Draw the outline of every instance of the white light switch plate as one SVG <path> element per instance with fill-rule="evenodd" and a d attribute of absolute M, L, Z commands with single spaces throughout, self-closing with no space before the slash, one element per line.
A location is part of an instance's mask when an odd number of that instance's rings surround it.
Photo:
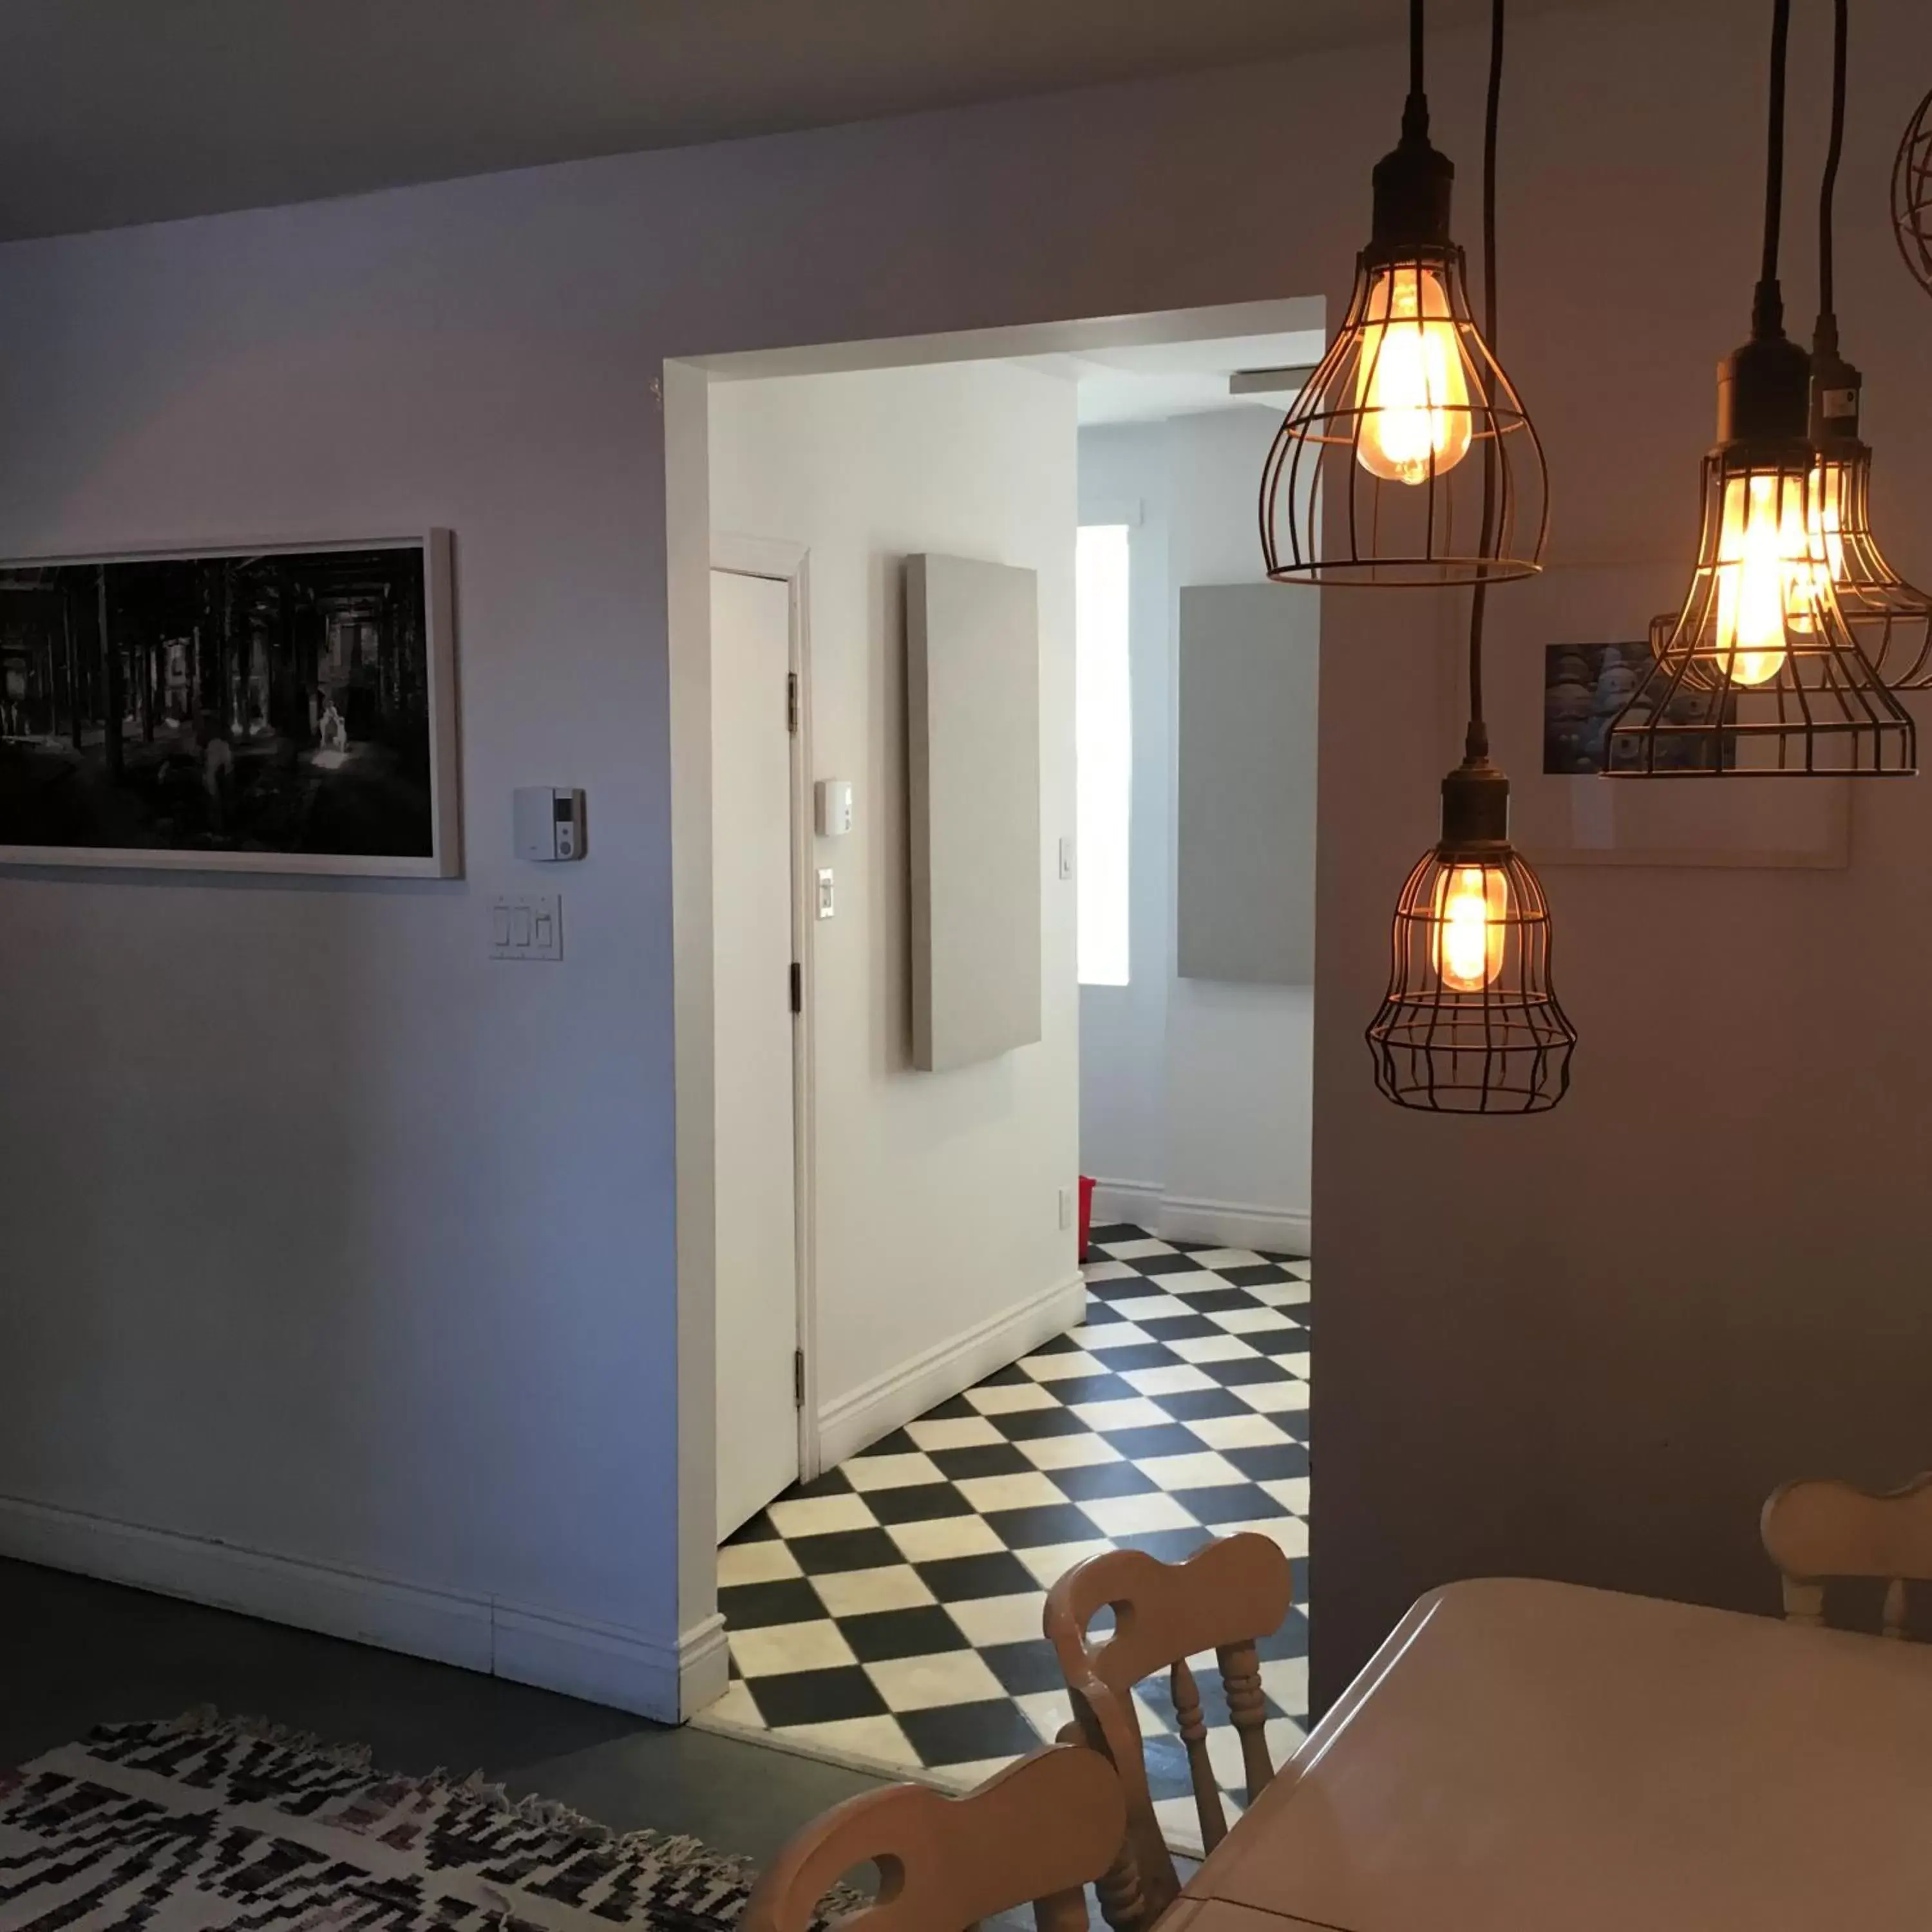
<path fill-rule="evenodd" d="M 490 954 L 493 958 L 560 962 L 562 957 L 560 895 L 554 894 L 494 895 L 489 901 Z"/>

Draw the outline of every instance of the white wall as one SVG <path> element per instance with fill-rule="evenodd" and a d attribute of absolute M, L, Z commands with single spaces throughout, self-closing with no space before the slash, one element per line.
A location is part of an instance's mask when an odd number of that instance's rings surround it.
<path fill-rule="evenodd" d="M 108 1517 L 198 1541 L 197 1589 L 250 1549 L 299 1558 L 310 1614 L 328 1578 L 378 1570 L 417 1587 L 402 1598 L 348 1591 L 337 1624 L 398 1636 L 399 1600 L 446 1647 L 552 1681 L 596 1666 L 660 1696 L 708 1601 L 709 1376 L 676 1378 L 710 1320 L 698 1275 L 675 1270 L 671 818 L 664 430 L 650 384 L 666 357 L 1346 291 L 1367 226 L 1369 168 L 1396 137 L 1403 58 L 1388 45 L 1096 92 L 0 250 L 0 548 L 14 555 L 118 543 L 449 524 L 456 530 L 471 876 L 454 886 L 377 889 L 0 877 L 0 1494 L 66 1514 L 0 1506 L 0 1543 L 104 1562 Z M 1375 1094 L 1360 1033 L 1382 991 L 1393 896 L 1435 828 L 1437 782 L 1454 752 L 1424 679 L 1452 599 L 1324 598 L 1315 1188 L 1324 1302 L 1315 1691 L 1328 1698 L 1419 1590 L 1456 1574 L 1536 1573 L 1772 1609 L 1755 1509 L 1776 1479 L 1808 1470 L 1893 1480 L 1924 1465 L 1932 1358 L 1920 1120 L 1932 1046 L 1911 1024 L 1932 943 L 1932 779 L 1860 790 L 1847 872 L 1570 870 L 1551 876 L 1564 998 L 1582 1033 L 1572 1098 L 1540 1120 L 1452 1122 L 1401 1114 Z M 1760 10 L 1632 2 L 1518 20 L 1504 120 L 1504 355 L 1549 448 L 1558 562 L 1684 558 L 1716 361 L 1747 329 L 1762 138 Z M 1925 83 L 1922 8 L 1910 0 L 1861 7 L 1840 224 L 1839 301 L 1897 560 L 1932 576 L 1932 314 L 1898 264 L 1885 216 L 1891 149 Z M 568 964 L 490 965 L 479 901 L 508 879 L 506 791 L 532 779 L 588 786 L 594 856 L 566 879 Z M 1443 31 L 1431 45 L 1436 128 L 1462 168 L 1458 224 L 1473 232 L 1481 37 Z M 1794 23 L 1792 208 L 1802 211 L 1821 151 L 1821 9 Z M 1802 328 L 1810 276 L 1795 212 L 1789 292 Z M 703 507 L 679 450 L 677 519 Z"/>
<path fill-rule="evenodd" d="M 1082 988 L 1082 1168 L 1102 1180 L 1096 1211 L 1142 1220 L 1166 1232 L 1306 1252 L 1311 1221 L 1313 988 L 1228 984 L 1180 977 L 1175 974 L 1174 789 L 1178 598 L 1184 585 L 1264 580 L 1254 520 L 1258 479 L 1280 413 L 1255 407 L 1178 416 L 1164 423 L 1088 428 L 1080 434 L 1082 517 L 1100 520 L 1137 506 L 1141 519 L 1131 541 L 1130 655 L 1135 704 L 1130 984 L 1126 988 Z M 1320 620 L 1316 594 L 1284 589 L 1279 606 L 1281 624 L 1312 634 Z"/>
<path fill-rule="evenodd" d="M 816 842 L 816 863 L 835 869 L 837 914 L 812 926 L 818 1400 L 830 1456 L 847 1454 L 1078 1317 L 1081 1292 L 1071 1234 L 1059 1227 L 1058 1195 L 1075 1183 L 1078 1042 L 1072 950 L 1074 892 L 1048 859 L 1072 825 L 1072 555 L 1076 511 L 1075 402 L 1071 382 L 1030 370 L 992 362 L 712 383 L 710 490 L 717 532 L 806 544 L 810 550 L 810 746 L 813 775 L 855 781 L 854 832 Z M 947 1072 L 916 1072 L 911 1061 L 903 559 L 927 550 L 1036 571 L 1040 616 L 1042 1035 L 1040 1043 Z"/>

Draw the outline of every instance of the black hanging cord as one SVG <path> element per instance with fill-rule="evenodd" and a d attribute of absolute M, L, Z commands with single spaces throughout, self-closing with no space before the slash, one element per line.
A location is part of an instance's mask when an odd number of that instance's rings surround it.
<path fill-rule="evenodd" d="M 1409 0 L 1409 84 L 1402 116 L 1402 137 L 1405 143 L 1427 144 L 1429 116 L 1424 86 L 1425 0 Z"/>
<path fill-rule="evenodd" d="M 1782 302 L 1778 278 L 1784 163 L 1786 59 L 1790 0 L 1774 0 L 1768 122 L 1767 160 L 1762 261 L 1754 304 L 1753 332 L 1760 335 L 1779 333 L 1782 328 Z"/>
<path fill-rule="evenodd" d="M 1835 327 L 1833 218 L 1836 182 L 1842 151 L 1846 106 L 1849 0 L 1835 0 L 1833 77 L 1829 140 L 1821 191 L 1819 218 L 1819 300 L 1820 325 Z"/>
<path fill-rule="evenodd" d="M 1492 0 L 1490 51 L 1485 118 L 1481 220 L 1484 257 L 1484 337 L 1492 356 L 1496 347 L 1496 166 L 1501 91 L 1504 58 L 1505 0 Z M 1480 578 L 1473 588 L 1471 607 L 1468 670 L 1470 713 L 1466 754 L 1471 759 L 1487 758 L 1488 740 L 1484 712 L 1483 644 L 1487 580 Z M 1487 555 L 1492 536 L 1496 455 L 1493 430 L 1484 441 L 1484 468 L 1480 554 Z M 1489 373 L 1486 364 L 1478 371 L 1484 399 L 1488 400 Z"/>

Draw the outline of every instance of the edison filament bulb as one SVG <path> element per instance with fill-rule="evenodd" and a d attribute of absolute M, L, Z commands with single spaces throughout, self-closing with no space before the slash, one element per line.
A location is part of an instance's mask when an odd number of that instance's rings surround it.
<path fill-rule="evenodd" d="M 1454 468 L 1467 454 L 1474 430 L 1467 384 L 1455 322 L 1440 275 L 1415 263 L 1396 263 L 1376 271 L 1368 289 L 1356 376 L 1356 403 L 1362 419 L 1356 454 L 1363 468 L 1382 480 L 1417 485 Z"/>

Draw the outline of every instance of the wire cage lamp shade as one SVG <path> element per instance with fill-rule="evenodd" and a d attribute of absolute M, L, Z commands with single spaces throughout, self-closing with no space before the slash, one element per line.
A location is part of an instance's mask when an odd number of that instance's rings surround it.
<path fill-rule="evenodd" d="M 1932 598 L 1903 578 L 1886 558 L 1872 527 L 1870 501 L 1872 452 L 1864 442 L 1820 440 L 1813 484 L 1813 513 L 1818 519 L 1825 562 L 1842 617 L 1873 670 L 1892 692 L 1932 688 Z"/>
<path fill-rule="evenodd" d="M 1374 167 L 1371 238 L 1358 256 L 1348 310 L 1325 356 L 1286 413 L 1263 470 L 1258 507 L 1266 573 L 1277 582 L 1400 586 L 1484 584 L 1528 575 L 1539 569 L 1546 525 L 1546 471 L 1531 418 L 1493 350 L 1494 328 L 1479 323 L 1468 296 L 1464 254 L 1450 234 L 1454 166 L 1431 145 L 1424 77 L 1423 0 L 1410 0 L 1410 81 L 1398 145 Z M 1495 110 L 1500 82 L 1500 32 L 1491 73 L 1483 194 L 1486 274 L 1494 280 Z"/>
<path fill-rule="evenodd" d="M 1277 581 L 1426 587 L 1523 577 L 1539 569 L 1546 522 L 1546 481 L 1543 454 L 1532 422 L 1470 310 L 1462 250 L 1447 243 L 1373 247 L 1361 253 L 1346 317 L 1322 363 L 1296 398 L 1278 431 L 1264 470 L 1261 499 L 1262 536 L 1268 574 Z M 1483 454 L 1486 444 L 1497 455 L 1486 525 Z"/>
<path fill-rule="evenodd" d="M 1609 729 L 1603 775 L 1610 777 L 1817 776 L 1910 776 L 1916 770 L 1915 722 L 1887 688 L 1840 610 L 1822 532 L 1822 480 L 1808 442 L 1782 448 L 1725 444 L 1704 461 L 1704 512 L 1698 562 L 1682 610 L 1652 626 L 1652 662 Z"/>
<path fill-rule="evenodd" d="M 1873 526 L 1870 506 L 1871 451 L 1860 434 L 1862 375 L 1841 353 L 1835 304 L 1834 196 L 1846 122 L 1850 0 L 1834 0 L 1830 132 L 1818 203 L 1819 307 L 1811 348 L 1809 436 L 1818 454 L 1811 507 L 1840 611 L 1874 670 L 1893 691 L 1932 687 L 1932 599 L 1903 579 L 1883 554 Z M 1922 179 L 1928 142 L 1920 145 Z"/>
<path fill-rule="evenodd" d="M 1856 419 L 1856 373 L 1835 360 L 1835 323 L 1831 314 L 1831 206 L 1843 125 L 1846 5 L 1839 0 L 1832 136 L 1820 207 L 1821 274 L 1818 364 L 1823 383 L 1814 397 L 1814 359 L 1784 334 L 1779 272 L 1790 0 L 1773 0 L 1762 252 L 1748 341 L 1725 358 L 1719 370 L 1717 441 L 1702 463 L 1702 512 L 1697 560 L 1683 604 L 1666 638 L 1653 628 L 1653 658 L 1644 677 L 1610 724 L 1600 774 L 1606 778 L 1748 776 L 1910 776 L 1916 771 L 1916 724 L 1886 684 L 1840 606 L 1828 525 L 1855 508 L 1841 465 L 1824 461 L 1817 430 L 1822 413 Z M 1852 458 L 1852 437 L 1829 441 L 1832 458 Z M 1848 382 L 1850 403 L 1832 392 Z"/>
<path fill-rule="evenodd" d="M 1552 926 L 1546 898 L 1534 871 L 1508 842 L 1508 780 L 1484 758 L 1473 758 L 1444 780 L 1442 838 L 1418 861 L 1403 886 L 1393 924 L 1391 971 L 1387 994 L 1366 1034 L 1380 1091 L 1404 1107 L 1443 1112 L 1522 1114 L 1548 1111 L 1567 1093 L 1576 1035 L 1556 998 L 1552 974 Z"/>
<path fill-rule="evenodd" d="M 1907 125 L 1895 160 L 1892 184 L 1892 211 L 1894 235 L 1907 268 L 1928 294 L 1932 294 L 1932 92 L 1928 92 Z"/>

